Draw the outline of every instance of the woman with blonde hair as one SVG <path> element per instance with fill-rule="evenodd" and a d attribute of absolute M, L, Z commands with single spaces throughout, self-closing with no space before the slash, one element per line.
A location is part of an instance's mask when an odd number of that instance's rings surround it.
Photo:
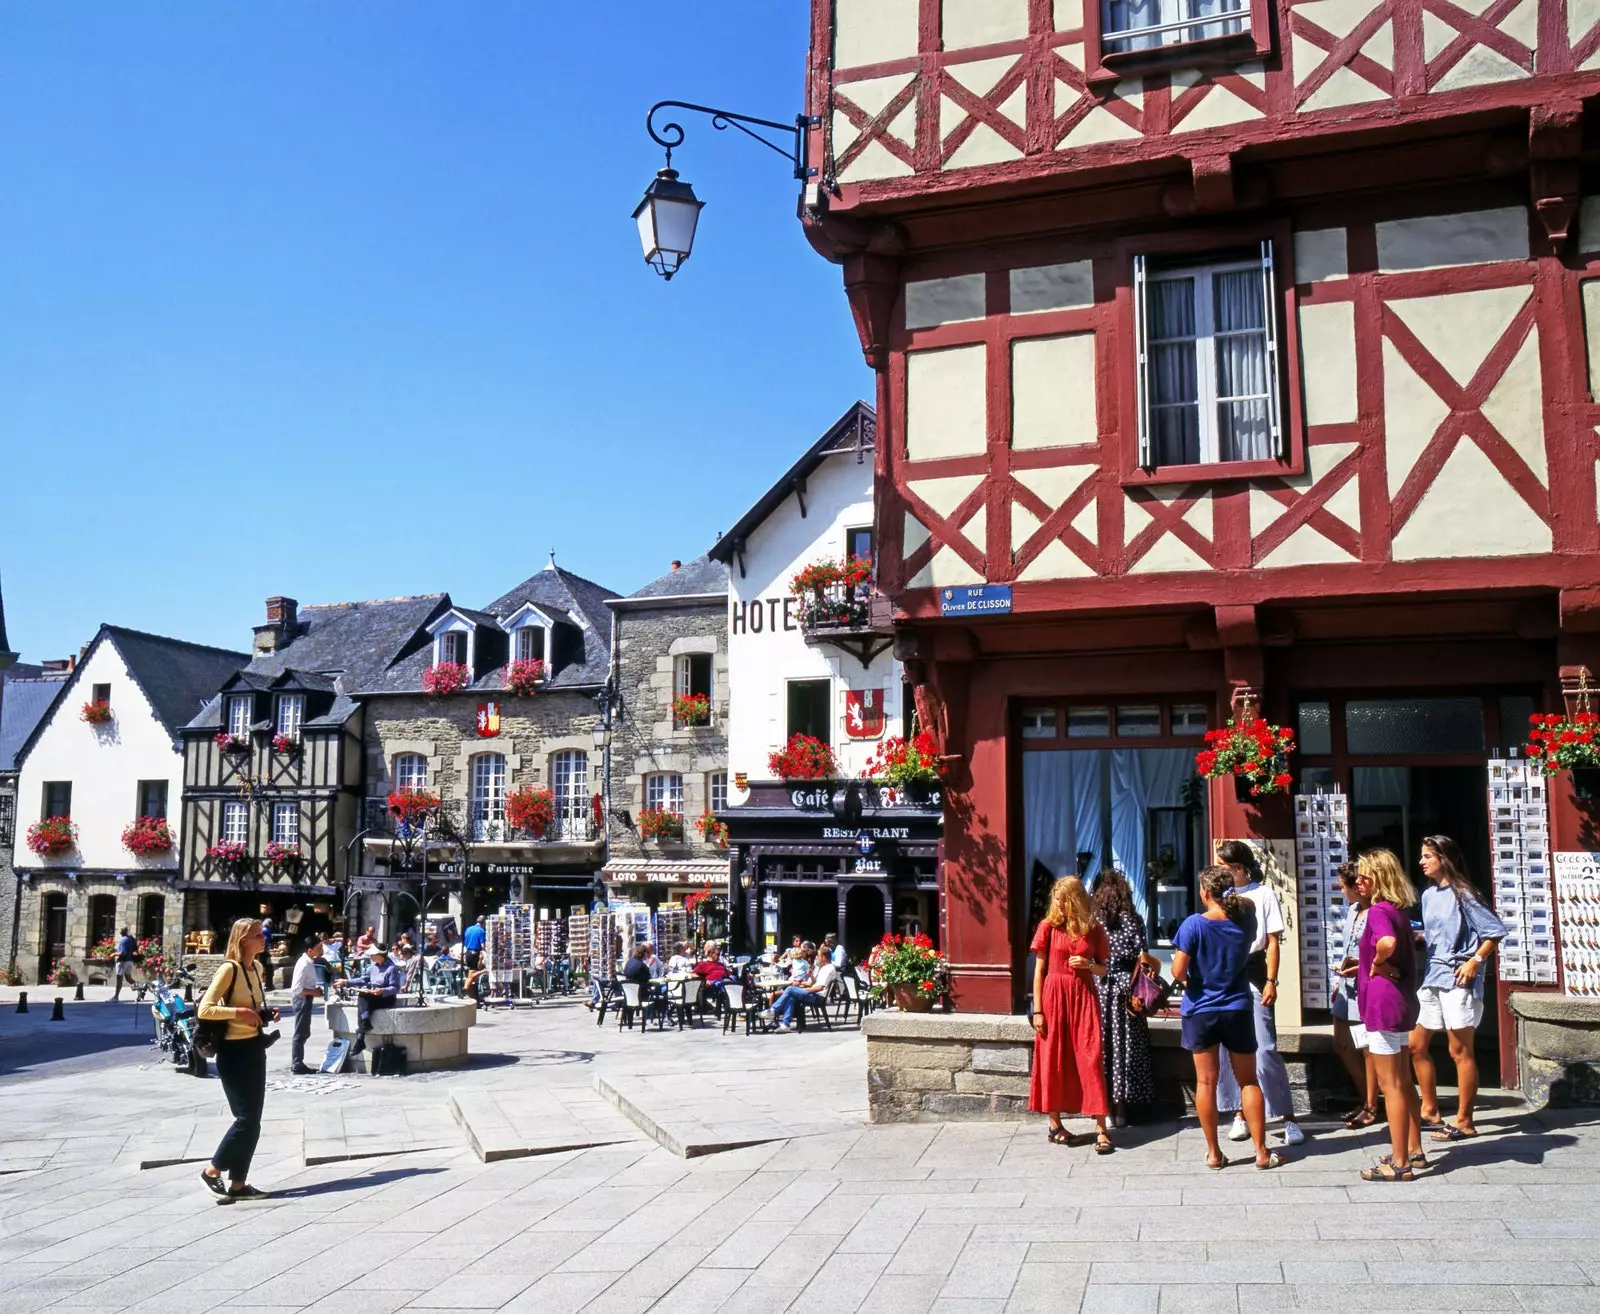
<path fill-rule="evenodd" d="M 226 1023 L 226 1032 L 216 1051 L 217 1072 L 234 1119 L 200 1177 L 223 1204 L 267 1194 L 248 1184 L 249 1170 L 260 1135 L 266 1084 L 266 1042 L 261 1033 L 262 1021 L 277 1021 L 277 1010 L 267 1008 L 258 959 L 266 944 L 260 921 L 244 918 L 232 923 L 224 962 L 209 986 L 196 1012 L 201 1023 Z M 225 1171 L 230 1184 L 221 1182 Z"/>
<path fill-rule="evenodd" d="M 1357 890 L 1370 901 L 1358 951 L 1358 1009 L 1367 1037 L 1367 1049 L 1384 1096 L 1392 1149 L 1375 1167 L 1361 1171 L 1363 1181 L 1394 1182 L 1414 1180 L 1414 1168 L 1427 1166 L 1420 1142 L 1420 1101 L 1411 1076 L 1409 1041 L 1418 1016 L 1418 972 L 1413 935 L 1406 910 L 1416 902 L 1416 896 L 1397 857 L 1389 850 L 1374 850 L 1362 855 L 1357 862 Z"/>
<path fill-rule="evenodd" d="M 1095 979 L 1106 972 L 1111 949 L 1105 932 L 1095 920 L 1084 885 L 1076 875 L 1058 879 L 1051 888 L 1049 907 L 1030 944 L 1035 956 L 1032 1024 L 1037 1036 L 1028 1107 L 1049 1116 L 1048 1140 L 1053 1144 L 1072 1143 L 1062 1123 L 1063 1113 L 1076 1113 L 1096 1119 L 1095 1153 L 1110 1154 L 1114 1149 L 1106 1128 L 1108 1104 L 1102 1061 L 1102 1029 Z"/>

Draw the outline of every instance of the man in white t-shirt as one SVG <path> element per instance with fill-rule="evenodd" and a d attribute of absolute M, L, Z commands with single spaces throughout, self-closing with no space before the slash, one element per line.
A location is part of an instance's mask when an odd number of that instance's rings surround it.
<path fill-rule="evenodd" d="M 800 962 L 810 970 L 810 977 L 789 986 L 774 1000 L 771 1008 L 763 1012 L 762 1019 L 787 1031 L 796 1030 L 794 1015 L 797 1009 L 808 1006 L 815 1006 L 819 998 L 825 1007 L 830 990 L 837 979 L 837 971 L 827 959 L 819 957 L 813 944 L 807 942 L 802 946 Z"/>
<path fill-rule="evenodd" d="M 1255 911 L 1255 930 L 1251 948 L 1251 987 L 1257 1043 L 1257 1078 L 1264 1094 L 1268 1121 L 1282 1117 L 1284 1140 L 1291 1145 L 1301 1144 L 1306 1137 L 1294 1118 L 1294 1109 L 1287 1071 L 1278 1049 L 1273 1008 L 1277 994 L 1281 941 L 1287 927 L 1277 893 L 1261 879 L 1253 851 L 1242 841 L 1226 841 L 1218 846 L 1218 860 L 1233 872 L 1235 892 L 1251 901 Z M 1240 1113 L 1240 1095 L 1229 1064 L 1222 1063 L 1217 1088 L 1218 1109 L 1236 1113 L 1228 1138 L 1238 1142 L 1249 1138 L 1249 1129 Z"/>

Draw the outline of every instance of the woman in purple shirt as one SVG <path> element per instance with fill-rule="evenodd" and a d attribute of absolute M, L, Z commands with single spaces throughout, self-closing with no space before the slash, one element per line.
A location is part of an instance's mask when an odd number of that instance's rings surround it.
<path fill-rule="evenodd" d="M 1371 900 L 1359 948 L 1357 984 L 1359 1012 L 1367 1031 L 1368 1047 L 1385 1100 L 1392 1149 L 1375 1167 L 1361 1171 L 1362 1180 L 1389 1182 L 1414 1180 L 1414 1168 L 1427 1166 L 1420 1139 L 1420 1103 L 1410 1069 L 1409 1035 L 1417 1020 L 1419 973 L 1407 910 L 1416 903 L 1416 895 L 1397 857 L 1389 850 L 1375 850 L 1363 855 L 1358 862 L 1358 893 Z"/>

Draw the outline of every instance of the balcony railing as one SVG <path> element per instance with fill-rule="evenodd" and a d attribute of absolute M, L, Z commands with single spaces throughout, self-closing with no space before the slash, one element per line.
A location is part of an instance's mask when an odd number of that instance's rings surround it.
<path fill-rule="evenodd" d="M 473 818 L 470 839 L 477 843 L 512 844 L 538 843 L 549 844 L 581 844 L 594 842 L 599 836 L 591 816 L 586 813 L 582 815 L 557 815 L 541 837 L 511 826 L 505 819 Z"/>
<path fill-rule="evenodd" d="M 870 582 L 851 585 L 840 582 L 813 587 L 801 595 L 800 626 L 807 645 L 825 644 L 840 648 L 857 656 L 865 668 L 893 643 L 892 624 L 888 600 L 876 592 Z"/>

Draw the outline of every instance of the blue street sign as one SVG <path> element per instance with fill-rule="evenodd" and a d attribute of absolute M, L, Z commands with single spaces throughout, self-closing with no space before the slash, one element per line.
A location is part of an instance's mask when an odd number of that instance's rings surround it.
<path fill-rule="evenodd" d="M 941 615 L 945 617 L 1002 613 L 1009 613 L 1012 609 L 1012 590 L 1010 585 L 987 584 L 978 586 L 948 587 L 940 590 Z"/>

